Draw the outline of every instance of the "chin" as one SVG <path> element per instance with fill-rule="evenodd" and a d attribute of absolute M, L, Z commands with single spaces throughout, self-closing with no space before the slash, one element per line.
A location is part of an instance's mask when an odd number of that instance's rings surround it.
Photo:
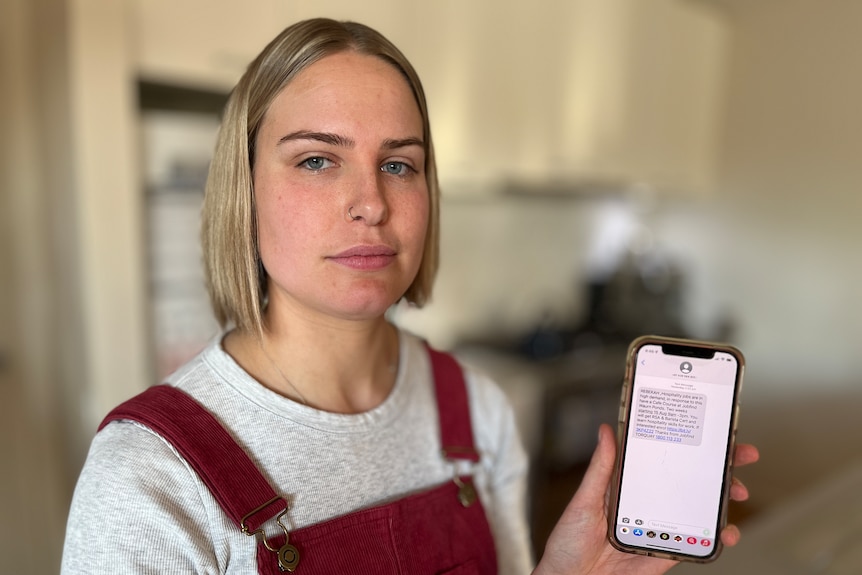
<path fill-rule="evenodd" d="M 401 295 L 388 294 L 378 297 L 357 297 L 359 294 L 354 293 L 342 302 L 341 309 L 342 313 L 352 319 L 360 319 L 365 320 L 378 318 L 384 316 L 389 309 L 399 301 Z"/>

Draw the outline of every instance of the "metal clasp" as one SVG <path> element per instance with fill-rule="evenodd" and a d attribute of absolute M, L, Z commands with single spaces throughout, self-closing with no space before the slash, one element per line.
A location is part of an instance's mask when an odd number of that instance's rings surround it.
<path fill-rule="evenodd" d="M 457 473 L 453 478 L 454 483 L 459 487 L 457 496 L 459 501 L 463 507 L 468 508 L 478 499 L 478 495 L 472 482 L 472 478 L 468 478 L 466 482 L 461 480 Z"/>
<path fill-rule="evenodd" d="M 264 546 L 268 550 L 277 554 L 278 562 L 280 571 L 286 571 L 291 572 L 295 571 L 299 561 L 299 553 L 295 546 L 289 544 L 289 530 L 282 522 L 282 518 L 286 515 L 289 510 L 289 505 L 284 497 L 277 496 L 243 516 L 240 525 L 242 532 L 249 536 L 255 536 Z M 252 531 L 246 523 L 248 519 L 257 513 L 271 505 L 279 500 L 284 502 L 284 508 L 276 517 L 276 523 L 281 528 L 285 535 L 285 543 L 281 546 L 277 548 L 273 547 L 267 539 L 262 527 Z"/>
<path fill-rule="evenodd" d="M 453 481 L 458 488 L 457 496 L 459 501 L 463 507 L 467 508 L 473 505 L 478 499 L 478 495 L 473 483 L 474 470 L 478 463 L 470 458 L 462 455 L 479 454 L 471 448 L 450 448 L 443 448 L 443 454 L 452 466 L 453 474 Z M 470 465 L 470 469 L 468 473 L 463 474 L 459 473 L 459 462 L 465 462 Z M 462 457 L 452 456 L 456 453 L 461 454 Z M 464 480 L 461 479 L 461 474 L 466 476 Z"/>

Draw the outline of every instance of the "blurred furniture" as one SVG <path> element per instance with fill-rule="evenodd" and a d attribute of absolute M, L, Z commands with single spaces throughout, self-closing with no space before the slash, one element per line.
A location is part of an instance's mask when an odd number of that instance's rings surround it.
<path fill-rule="evenodd" d="M 620 389 L 624 368 L 625 348 L 615 346 L 573 351 L 548 359 L 536 360 L 508 351 L 473 344 L 459 346 L 453 351 L 460 360 L 490 375 L 507 395 L 513 407 L 521 436 L 532 462 L 541 469 L 562 469 L 581 463 L 589 458 L 595 445 L 597 428 L 601 422 L 614 422 L 617 416 Z"/>

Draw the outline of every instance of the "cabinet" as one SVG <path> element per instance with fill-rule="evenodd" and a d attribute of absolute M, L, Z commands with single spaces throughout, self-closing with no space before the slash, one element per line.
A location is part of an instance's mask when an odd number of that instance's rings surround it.
<path fill-rule="evenodd" d="M 709 189 L 713 179 L 725 59 L 729 37 L 728 24 L 715 6 L 701 0 L 558 0 L 510 1 L 490 0 L 407 2 L 398 0 L 332 1 L 323 6 L 275 0 L 256 0 L 240 3 L 224 0 L 135 0 L 138 29 L 138 66 L 144 77 L 230 89 L 253 56 L 283 27 L 304 17 L 323 16 L 365 22 L 381 31 L 401 48 L 419 71 L 427 91 L 441 179 L 447 194 L 512 187 L 535 190 L 617 186 L 642 182 L 661 190 L 695 193 Z"/>
<path fill-rule="evenodd" d="M 223 92 L 228 92 L 238 80 L 248 64 L 281 27 L 274 17 L 275 4 L 274 0 L 246 0 L 239 2 L 232 0 L 133 0 L 130 5 L 135 35 L 135 66 L 140 76 L 146 80 Z"/>
<path fill-rule="evenodd" d="M 459 37 L 453 29 L 447 39 L 460 50 L 470 73 L 451 76 L 445 69 L 429 81 L 454 84 L 442 95 L 432 91 L 442 180 L 456 185 L 476 179 L 528 191 L 562 191 L 646 184 L 663 193 L 694 194 L 708 192 L 713 184 L 724 86 L 725 62 L 729 48 L 729 25 L 715 6 L 692 0 L 542 0 L 505 4 L 503 10 L 490 3 L 465 15 L 472 22 Z M 459 110 L 459 118 L 445 117 L 448 110 Z"/>
<path fill-rule="evenodd" d="M 565 51 L 571 58 L 562 92 L 564 101 L 560 111 L 559 157 L 555 159 L 547 171 L 554 173 L 554 166 L 561 166 L 562 176 L 607 182 L 644 183 L 665 191 L 700 192 L 708 190 L 713 182 L 719 133 L 725 63 L 729 48 L 729 29 L 721 14 L 704 2 L 688 0 L 604 0 L 600 2 L 584 0 L 578 3 L 577 25 L 571 34 Z"/>

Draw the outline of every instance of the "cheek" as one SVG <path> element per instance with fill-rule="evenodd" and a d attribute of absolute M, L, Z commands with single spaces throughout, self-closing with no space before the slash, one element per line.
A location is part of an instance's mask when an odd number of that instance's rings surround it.
<path fill-rule="evenodd" d="M 258 243 L 261 257 L 265 266 L 271 274 L 272 266 L 279 262 L 285 262 L 303 251 L 308 240 L 315 231 L 310 224 L 314 220 L 309 211 L 310 206 L 301 202 L 291 201 L 291 195 L 270 190 L 259 195 L 256 208 L 258 225 Z"/>
<path fill-rule="evenodd" d="M 430 206 L 427 192 L 420 198 L 415 200 L 410 213 L 414 214 L 409 224 L 414 235 L 419 244 L 419 249 L 424 249 L 424 241 L 428 231 L 430 212 Z"/>
<path fill-rule="evenodd" d="M 270 251 L 280 243 L 281 235 L 287 232 L 290 228 L 287 224 L 285 202 L 280 195 L 265 192 L 257 194 L 256 213 L 258 225 L 258 241 L 262 251 Z"/>

